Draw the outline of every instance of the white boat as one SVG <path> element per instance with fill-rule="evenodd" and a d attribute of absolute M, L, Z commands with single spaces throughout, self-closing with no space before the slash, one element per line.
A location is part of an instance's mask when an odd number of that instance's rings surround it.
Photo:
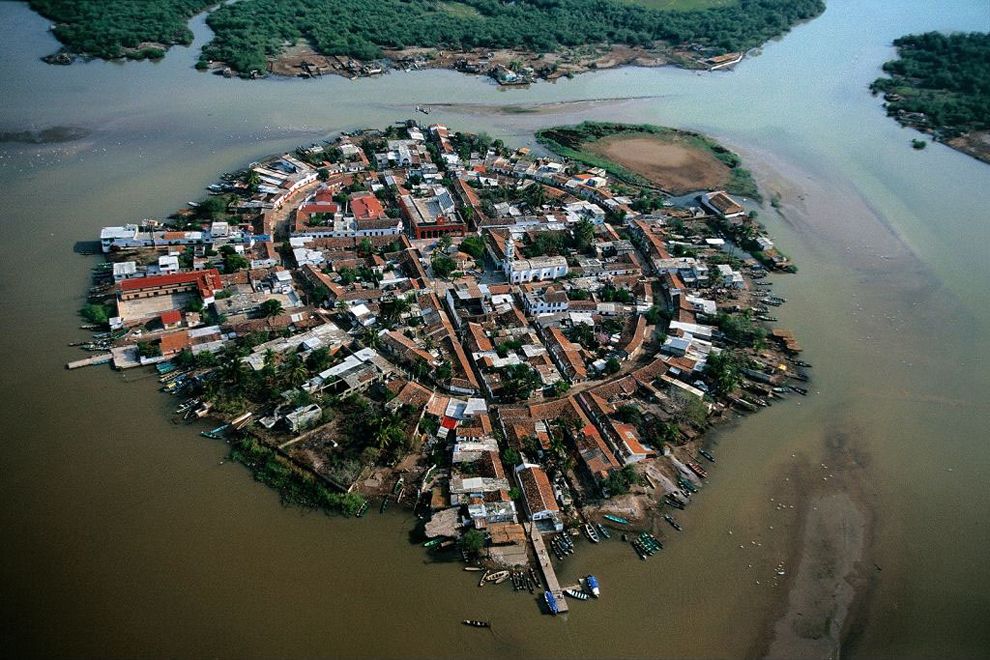
<path fill-rule="evenodd" d="M 563 592 L 566 595 L 579 600 L 587 600 L 591 598 L 586 592 L 575 589 L 564 589 Z"/>
<path fill-rule="evenodd" d="M 584 531 L 587 537 L 594 543 L 599 543 L 600 540 L 597 532 L 589 522 L 584 525 Z"/>
<path fill-rule="evenodd" d="M 497 582 L 503 581 L 509 577 L 510 573 L 506 570 L 501 570 L 487 575 L 485 579 L 490 582 L 499 583 Z"/>

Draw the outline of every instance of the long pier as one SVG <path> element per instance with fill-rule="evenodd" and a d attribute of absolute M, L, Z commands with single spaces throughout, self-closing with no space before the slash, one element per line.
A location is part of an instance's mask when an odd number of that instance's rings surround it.
<path fill-rule="evenodd" d="M 67 369 L 74 369 L 94 365 L 109 363 L 113 357 L 113 353 L 104 353 L 101 354 L 78 360 L 70 362 L 66 364 Z"/>
<path fill-rule="evenodd" d="M 552 593 L 557 603 L 558 613 L 566 613 L 569 609 L 555 572 L 552 565 L 541 534 L 537 529 L 535 524 L 529 523 L 530 538 L 533 545 L 536 556 L 548 590 Z"/>

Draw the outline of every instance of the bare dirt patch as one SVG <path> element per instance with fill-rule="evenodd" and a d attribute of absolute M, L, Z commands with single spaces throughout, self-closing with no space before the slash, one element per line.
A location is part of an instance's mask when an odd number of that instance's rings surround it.
<path fill-rule="evenodd" d="M 730 168 L 705 150 L 677 140 L 648 135 L 622 135 L 604 138 L 583 146 L 587 150 L 602 156 L 647 179 L 664 190 L 677 195 L 704 189 L 709 190 L 724 188 L 730 179 Z"/>

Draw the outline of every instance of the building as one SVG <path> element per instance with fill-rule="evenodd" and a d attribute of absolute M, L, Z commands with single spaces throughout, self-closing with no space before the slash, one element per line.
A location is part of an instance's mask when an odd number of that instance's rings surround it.
<path fill-rule="evenodd" d="M 699 198 L 703 207 L 722 218 L 727 220 L 743 216 L 745 215 L 745 209 L 724 191 L 715 191 L 703 195 Z"/>
<path fill-rule="evenodd" d="M 224 289 L 218 269 L 209 269 L 200 271 L 178 273 L 141 278 L 123 280 L 116 285 L 118 300 L 125 301 L 189 292 L 197 292 L 206 304 L 214 303 L 214 292 Z"/>
<path fill-rule="evenodd" d="M 559 507 L 556 501 L 548 477 L 542 468 L 534 464 L 524 463 L 515 468 L 516 478 L 522 492 L 527 515 L 540 531 L 547 532 L 560 532 L 564 530 Z"/>
<path fill-rule="evenodd" d="M 450 192 L 444 186 L 434 186 L 430 197 L 420 198 L 407 194 L 399 197 L 399 205 L 403 215 L 409 224 L 409 229 L 415 239 L 422 239 L 437 238 L 443 235 L 454 235 L 463 236 L 467 230 L 466 226 L 457 213 L 454 200 Z"/>

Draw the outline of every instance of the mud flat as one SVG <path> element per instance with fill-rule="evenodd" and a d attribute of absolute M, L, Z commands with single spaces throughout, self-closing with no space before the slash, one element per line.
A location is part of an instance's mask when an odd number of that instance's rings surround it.
<path fill-rule="evenodd" d="M 601 139 L 589 145 L 589 150 L 602 156 L 647 179 L 659 187 L 678 195 L 702 189 L 722 189 L 729 183 L 730 168 L 706 151 L 675 138 L 668 138 L 651 135 L 623 135 Z"/>

